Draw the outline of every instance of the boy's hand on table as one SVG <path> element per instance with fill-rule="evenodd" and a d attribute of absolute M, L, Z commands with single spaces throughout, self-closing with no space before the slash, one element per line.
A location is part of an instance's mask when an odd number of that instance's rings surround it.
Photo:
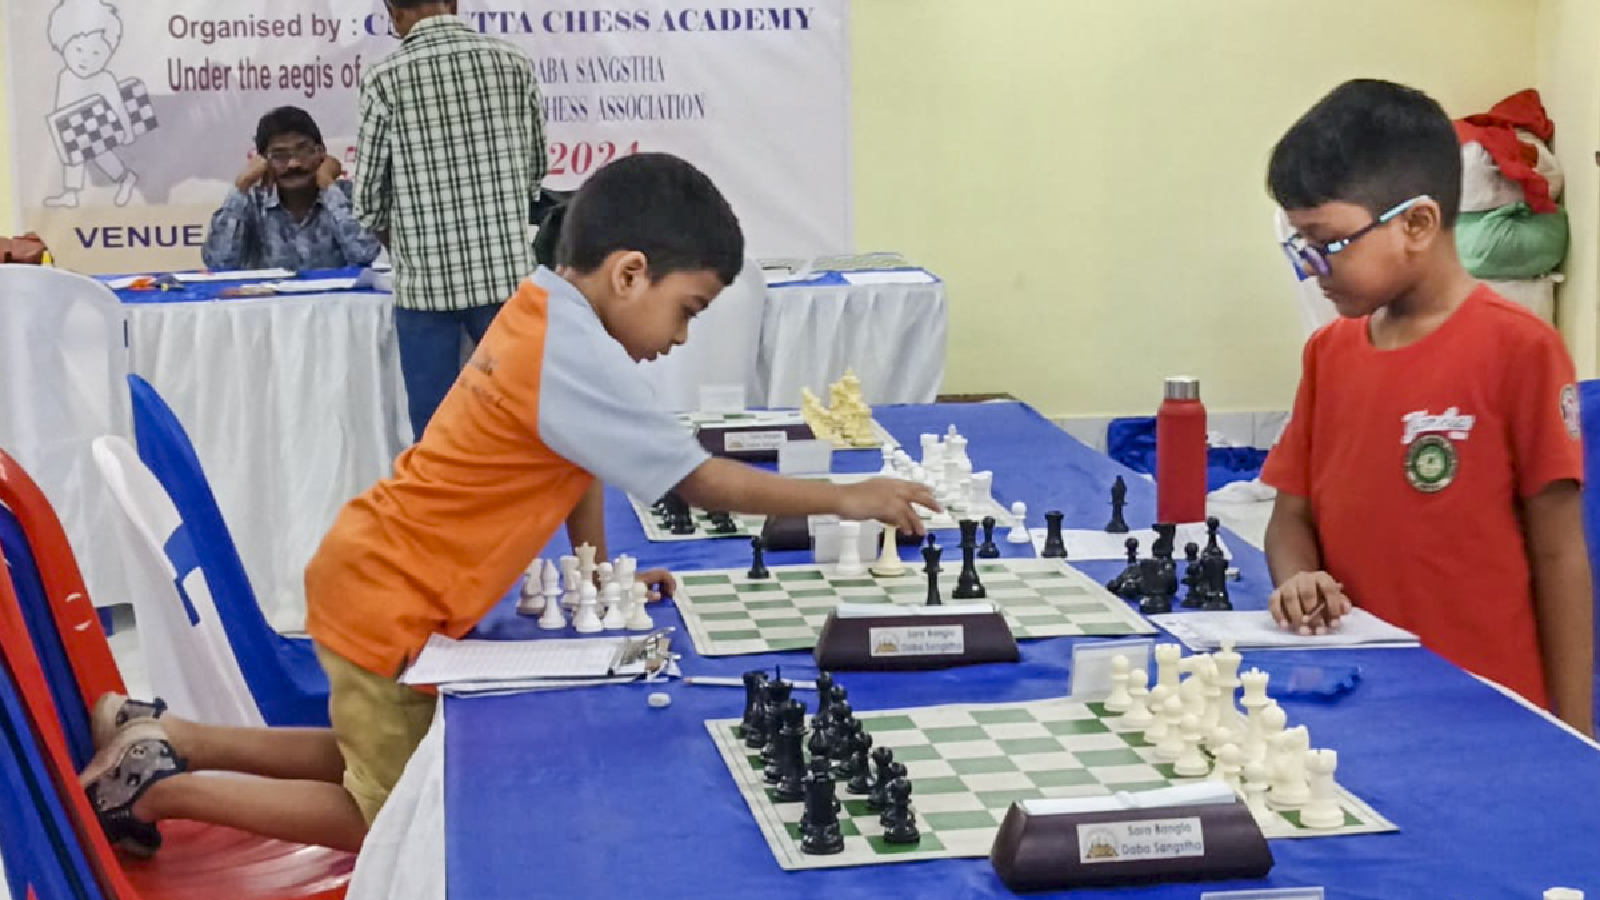
<path fill-rule="evenodd" d="M 842 519 L 853 521 L 878 521 L 894 527 L 902 533 L 922 535 L 925 530 L 921 517 L 913 506 L 919 506 L 936 512 L 943 511 L 929 488 L 921 484 L 890 478 L 874 478 L 863 482 L 843 486 L 839 514 Z"/>
<path fill-rule="evenodd" d="M 1330 629 L 1339 627 L 1342 618 L 1348 615 L 1353 607 L 1341 584 L 1324 571 L 1299 573 L 1280 584 L 1270 597 L 1269 606 L 1272 616 L 1279 626 L 1306 636 L 1327 634 Z"/>
<path fill-rule="evenodd" d="M 663 599 L 672 597 L 676 592 L 676 581 L 673 575 L 667 570 L 658 568 L 636 573 L 636 581 L 644 584 L 649 588 L 648 602 L 659 602 Z"/>

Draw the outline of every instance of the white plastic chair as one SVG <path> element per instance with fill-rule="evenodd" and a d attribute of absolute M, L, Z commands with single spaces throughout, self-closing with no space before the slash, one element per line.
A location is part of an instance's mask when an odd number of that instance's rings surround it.
<path fill-rule="evenodd" d="M 691 325 L 689 341 L 662 359 L 641 363 L 665 405 L 673 410 L 690 411 L 699 409 L 699 388 L 714 385 L 744 385 L 747 408 L 760 408 L 766 404 L 766 391 L 758 376 L 757 360 L 766 301 L 766 283 L 759 264 L 748 260 L 737 278 Z"/>
<path fill-rule="evenodd" d="M 1315 279 L 1309 279 L 1297 283 L 1297 297 L 1307 336 L 1338 318 L 1338 314 L 1330 300 L 1324 295 Z M 1294 233 L 1283 211 L 1279 209 L 1274 212 L 1274 227 L 1278 242 L 1286 240 Z M 1290 277 L 1294 277 L 1291 270 Z"/>
<path fill-rule="evenodd" d="M 206 581 L 198 569 L 191 569 L 181 580 L 171 555 L 182 554 L 189 537 L 185 525 L 171 499 L 129 442 L 117 436 L 104 436 L 93 441 L 93 457 L 108 488 L 121 507 L 128 525 L 128 564 L 134 610 L 152 692 L 183 717 L 218 725 L 261 726 L 265 724 L 225 633 Z"/>
<path fill-rule="evenodd" d="M 125 579 L 121 548 L 100 538 L 98 527 L 115 516 L 116 505 L 95 473 L 90 448 L 94 438 L 110 433 L 132 440 L 132 421 L 126 380 L 129 370 L 124 310 L 114 294 L 99 281 L 55 268 L 25 265 L 0 265 L 0 444 L 33 476 L 60 518 L 92 598 L 100 607 L 119 603 Z"/>

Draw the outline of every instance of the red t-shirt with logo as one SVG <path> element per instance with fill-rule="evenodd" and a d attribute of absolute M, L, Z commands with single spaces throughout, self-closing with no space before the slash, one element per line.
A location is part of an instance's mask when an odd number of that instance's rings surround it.
<path fill-rule="evenodd" d="M 1304 350 L 1303 373 L 1290 423 L 1267 460 L 1262 479 L 1282 492 L 1309 498 L 1325 569 L 1342 584 L 1355 604 L 1419 635 L 1427 646 L 1468 670 L 1496 681 L 1545 706 L 1547 702 L 1528 558 L 1518 503 L 1560 480 L 1583 479 L 1574 366 L 1557 332 L 1529 312 L 1481 286 L 1436 331 L 1410 346 L 1380 351 L 1369 340 L 1369 319 L 1342 319 L 1315 333 Z"/>

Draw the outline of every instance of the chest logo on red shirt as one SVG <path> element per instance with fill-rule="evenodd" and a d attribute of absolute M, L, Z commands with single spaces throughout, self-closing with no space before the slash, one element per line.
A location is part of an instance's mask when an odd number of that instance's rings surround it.
<path fill-rule="evenodd" d="M 1580 405 L 1576 385 L 1568 384 L 1562 388 L 1560 400 L 1561 414 L 1566 428 L 1570 436 L 1575 439 L 1581 436 L 1581 424 Z"/>
<path fill-rule="evenodd" d="M 1424 493 L 1438 493 L 1451 485 L 1459 472 L 1460 457 L 1454 442 L 1468 440 L 1477 420 L 1474 415 L 1464 414 L 1456 407 L 1451 407 L 1436 416 L 1425 410 L 1409 413 L 1402 417 L 1403 428 L 1402 443 L 1407 447 L 1404 459 L 1406 479 L 1417 490 Z"/>

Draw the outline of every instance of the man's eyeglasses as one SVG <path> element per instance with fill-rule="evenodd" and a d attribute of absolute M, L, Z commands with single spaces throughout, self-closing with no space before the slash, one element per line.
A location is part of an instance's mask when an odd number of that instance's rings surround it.
<path fill-rule="evenodd" d="M 1331 257 L 1347 249 L 1358 240 L 1392 221 L 1421 202 L 1432 198 L 1425 195 L 1419 195 L 1396 206 L 1381 215 L 1373 222 L 1347 237 L 1324 245 L 1311 242 L 1297 234 L 1283 241 L 1281 246 L 1295 270 L 1297 277 L 1302 281 L 1317 277 L 1327 277 L 1331 272 Z"/>
<path fill-rule="evenodd" d="M 320 145 L 309 142 L 303 142 L 291 148 L 282 148 L 269 151 L 266 155 L 269 162 L 277 166 L 284 166 L 294 161 L 309 162 L 322 150 Z"/>

